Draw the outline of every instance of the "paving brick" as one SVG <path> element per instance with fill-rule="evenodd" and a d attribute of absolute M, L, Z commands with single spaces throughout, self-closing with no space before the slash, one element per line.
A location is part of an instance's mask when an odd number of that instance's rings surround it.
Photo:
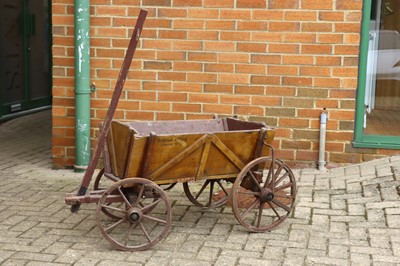
<path fill-rule="evenodd" d="M 350 249 L 351 253 L 358 253 L 374 255 L 392 255 L 392 254 L 391 250 L 386 249 L 382 248 L 364 247 L 352 246 Z"/>
<path fill-rule="evenodd" d="M 240 258 L 239 261 L 239 265 L 245 265 L 258 266 L 262 266 L 266 265 L 266 261 L 261 259 L 251 258 Z M 268 265 L 275 266 L 273 265 L 279 266 L 277 265 L 281 265 L 281 263 L 280 261 L 272 260 L 268 260 Z"/>
<path fill-rule="evenodd" d="M 19 252 L 15 253 L 11 256 L 13 260 L 14 259 L 18 259 L 31 261 L 42 262 L 50 262 L 52 261 L 57 257 L 53 254 L 47 254 L 41 253 L 27 252 L 23 251 L 25 252 Z"/>
<path fill-rule="evenodd" d="M 93 266 L 98 264 L 100 260 L 91 258 L 83 258 L 79 260 L 73 265 L 76 266 L 74 265 L 81 266 L 90 266 L 94 265 Z"/>
<path fill-rule="evenodd" d="M 237 257 L 227 256 L 219 256 L 216 261 L 214 265 L 217 266 L 227 266 L 236 265 L 238 258 Z"/>
<path fill-rule="evenodd" d="M 307 256 L 305 263 L 308 264 L 319 264 L 338 265 L 343 265 L 347 264 L 347 260 L 345 259 L 340 259 L 325 257 L 319 257 Z"/>
<path fill-rule="evenodd" d="M 329 245 L 328 249 L 328 253 L 329 257 L 336 258 L 345 259 L 347 260 L 349 256 L 349 249 L 347 246 L 341 245 Z"/>
<path fill-rule="evenodd" d="M 288 266 L 293 265 L 304 265 L 306 257 L 305 255 L 293 254 L 286 254 L 283 261 L 282 265 Z"/>
<path fill-rule="evenodd" d="M 347 223 L 343 222 L 337 222 L 331 221 L 330 224 L 330 232 L 340 234 L 347 236 L 348 234 L 348 228 Z"/>
<path fill-rule="evenodd" d="M 2 264 L 16 252 L 13 251 L 8 251 L 0 250 L 0 263 Z"/>
<path fill-rule="evenodd" d="M 23 265 L 27 265 L 28 262 L 29 264 L 29 261 L 27 260 L 11 259 L 7 259 L 6 261 L 1 264 L 4 265 L 8 266 Z"/>
<path fill-rule="evenodd" d="M 386 218 L 387 223 L 389 228 L 400 228 L 400 215 L 387 215 Z"/>
<path fill-rule="evenodd" d="M 349 230 L 349 237 L 352 239 L 358 239 L 367 240 L 368 236 L 368 235 L 365 228 L 354 228 L 350 227 Z"/>
<path fill-rule="evenodd" d="M 389 256 L 373 255 L 372 258 L 373 264 L 376 265 L 398 265 L 400 260 L 400 257 L 396 256 Z M 381 264 L 378 264 L 379 263 Z"/>
<path fill-rule="evenodd" d="M 344 170 L 345 174 L 349 176 L 354 174 L 358 174 L 360 173 L 360 169 L 359 165 L 355 165 L 353 166 L 345 167 Z"/>
<path fill-rule="evenodd" d="M 307 248 L 309 249 L 295 248 L 287 248 L 286 251 L 286 255 L 292 256 L 297 255 L 304 256 L 304 254 L 307 258 L 309 256 L 318 257 L 322 257 L 326 256 L 326 251 L 324 250 L 319 250 L 313 249 Z"/>
<path fill-rule="evenodd" d="M 198 252 L 196 258 L 200 260 L 207 261 L 215 261 L 221 251 L 220 249 L 216 248 L 206 247 L 202 247 Z"/>

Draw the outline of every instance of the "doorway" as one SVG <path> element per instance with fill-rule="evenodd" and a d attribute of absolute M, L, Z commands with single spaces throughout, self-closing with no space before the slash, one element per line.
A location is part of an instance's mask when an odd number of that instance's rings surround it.
<path fill-rule="evenodd" d="M 370 27 L 368 39 L 368 48 L 367 71 L 365 94 L 365 106 L 363 134 L 368 135 L 395 136 L 400 136 L 400 1 L 396 0 L 371 0 L 371 6 Z"/>
<path fill-rule="evenodd" d="M 39 0 L 35 1 L 25 0 L 2 0 L 0 6 L 0 32 L 1 36 L 0 51 L 0 78 L 1 82 L 0 91 L 0 120 L 3 120 L 37 110 L 49 107 L 51 104 L 51 44 L 50 26 L 51 14 L 51 0 Z"/>

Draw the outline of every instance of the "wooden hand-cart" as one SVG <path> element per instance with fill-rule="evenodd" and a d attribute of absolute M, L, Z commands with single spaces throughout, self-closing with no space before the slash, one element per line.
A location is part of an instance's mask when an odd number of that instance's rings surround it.
<path fill-rule="evenodd" d="M 97 224 L 103 236 L 117 249 L 133 251 L 148 249 L 165 237 L 172 223 L 171 204 L 165 190 L 177 183 L 183 183 L 184 190 L 189 200 L 197 206 L 207 208 L 220 206 L 230 200 L 234 215 L 240 224 L 254 232 L 270 231 L 284 221 L 293 209 L 296 193 L 296 185 L 293 173 L 285 163 L 275 158 L 271 143 L 274 136 L 274 130 L 258 122 L 243 121 L 233 118 L 218 118 L 210 120 L 131 122 L 120 122 L 111 120 L 119 97 L 118 92 L 113 97 L 94 155 L 77 194 L 67 194 L 65 201 L 72 206 L 72 211 L 76 212 L 81 203 L 97 203 L 96 216 Z M 104 167 L 96 177 L 93 191 L 87 192 L 88 185 L 93 175 L 95 165 L 102 150 L 104 155 Z M 113 181 L 110 187 L 103 189 L 98 186 L 103 177 Z M 115 91 L 122 90 L 123 81 L 119 88 L 118 82 Z"/>

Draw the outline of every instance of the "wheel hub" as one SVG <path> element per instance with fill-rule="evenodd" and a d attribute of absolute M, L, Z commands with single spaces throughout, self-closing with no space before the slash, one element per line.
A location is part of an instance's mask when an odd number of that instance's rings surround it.
<path fill-rule="evenodd" d="M 274 198 L 274 194 L 270 189 L 266 188 L 264 188 L 261 193 L 260 196 L 260 201 L 263 202 L 272 201 Z"/>
<path fill-rule="evenodd" d="M 140 221 L 141 220 L 143 216 L 142 212 L 139 209 L 133 208 L 129 210 L 128 210 L 126 214 L 127 218 L 128 221 L 132 223 L 136 223 Z"/>

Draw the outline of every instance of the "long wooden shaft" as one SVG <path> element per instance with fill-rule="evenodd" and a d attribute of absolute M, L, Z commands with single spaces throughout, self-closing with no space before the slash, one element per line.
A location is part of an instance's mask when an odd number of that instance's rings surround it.
<path fill-rule="evenodd" d="M 138 43 L 147 14 L 147 11 L 141 9 L 132 35 L 130 40 L 126 54 L 120 70 L 118 78 L 113 94 L 103 125 L 93 156 L 85 172 L 85 174 L 82 180 L 81 186 L 76 196 L 81 196 L 86 194 L 87 190 L 96 167 L 102 151 L 104 147 L 105 142 L 111 123 L 113 117 L 126 80 L 129 69 Z M 79 203 L 71 206 L 71 212 L 76 213 L 79 209 L 80 205 Z"/>

